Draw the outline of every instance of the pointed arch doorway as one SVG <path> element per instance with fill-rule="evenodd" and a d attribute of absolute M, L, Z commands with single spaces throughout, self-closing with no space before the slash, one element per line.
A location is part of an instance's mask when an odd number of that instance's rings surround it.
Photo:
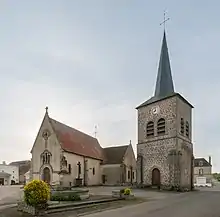
<path fill-rule="evenodd" d="M 46 166 L 43 170 L 43 177 L 42 177 L 44 182 L 48 183 L 49 185 L 51 178 L 50 169 L 47 167 Z"/>
<path fill-rule="evenodd" d="M 158 168 L 154 168 L 152 171 L 152 186 L 158 186 L 159 187 L 161 185 L 160 180 L 160 170 Z"/>

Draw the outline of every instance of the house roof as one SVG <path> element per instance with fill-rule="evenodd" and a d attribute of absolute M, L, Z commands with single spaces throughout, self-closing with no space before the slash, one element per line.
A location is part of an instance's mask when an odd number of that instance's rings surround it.
<path fill-rule="evenodd" d="M 29 164 L 21 165 L 19 167 L 19 175 L 23 175 L 30 170 L 31 166 L 31 163 L 27 163 Z"/>
<path fill-rule="evenodd" d="M 29 164 L 30 162 L 30 160 L 24 160 L 22 161 L 18 161 L 12 162 L 8 165 L 21 166 L 19 165 Z"/>
<path fill-rule="evenodd" d="M 204 158 L 195 158 L 194 161 L 194 166 L 197 167 L 208 167 L 213 166 Z M 200 162 L 202 162 L 202 165 L 200 165 Z"/>
<path fill-rule="evenodd" d="M 28 171 L 30 170 L 31 165 L 31 161 L 29 160 L 26 160 L 22 161 L 18 161 L 12 162 L 8 165 L 15 166 L 19 167 L 19 175 L 23 175 Z"/>
<path fill-rule="evenodd" d="M 186 103 L 192 108 L 194 108 L 193 105 L 188 102 L 181 94 L 175 92 L 173 93 L 169 94 L 171 95 L 163 96 L 154 96 L 149 99 L 143 103 L 136 107 L 136 109 L 140 109 L 138 108 L 144 107 L 148 105 L 152 104 L 156 102 L 161 101 L 165 99 L 166 99 L 176 96 L 178 97 Z"/>
<path fill-rule="evenodd" d="M 4 172 L 0 172 L 0 177 L 7 177 L 11 176 L 11 174 Z"/>
<path fill-rule="evenodd" d="M 53 119 L 48 116 L 53 129 L 55 132 L 63 150 L 72 153 L 87 157 L 91 157 L 91 158 L 103 160 L 103 151 L 97 139 L 80 131 L 66 125 Z"/>
<path fill-rule="evenodd" d="M 104 153 L 105 159 L 103 163 L 106 164 L 121 164 L 123 162 L 123 158 L 128 147 L 128 145 L 126 145 L 122 146 L 110 147 L 104 148 Z"/>

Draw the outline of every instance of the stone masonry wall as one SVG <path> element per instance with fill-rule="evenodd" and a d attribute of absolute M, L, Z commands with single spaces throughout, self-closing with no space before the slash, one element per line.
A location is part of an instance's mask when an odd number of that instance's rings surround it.
<path fill-rule="evenodd" d="M 175 138 L 169 138 L 171 139 L 160 140 L 155 142 L 143 143 L 138 145 L 137 150 L 138 154 L 142 155 L 143 157 L 143 184 L 147 186 L 151 185 L 152 183 L 152 170 L 157 167 L 160 171 L 161 177 L 161 185 L 165 186 L 169 186 L 171 175 L 170 177 L 169 161 L 168 157 L 169 151 L 173 149 L 176 145 Z M 139 178 L 140 174 L 138 174 Z"/>
<path fill-rule="evenodd" d="M 142 173 L 144 185 L 151 185 L 152 181 L 152 170 L 155 168 L 159 168 L 161 175 L 161 185 L 167 186 L 171 186 L 176 183 L 182 186 L 189 186 L 191 182 L 191 159 L 193 152 L 193 147 L 191 141 L 191 107 L 180 98 L 177 95 L 172 97 L 168 98 L 138 109 L 138 134 L 137 155 L 143 157 L 143 169 Z M 166 122 L 166 133 L 162 136 L 157 136 L 157 128 L 156 126 L 157 122 L 160 118 L 164 118 Z M 183 118 L 189 122 L 189 138 L 184 135 L 180 135 L 181 124 L 180 123 L 181 118 Z M 146 126 L 149 121 L 154 121 L 154 135 L 151 139 L 146 137 Z M 140 158 L 137 159 L 137 183 L 141 184 L 141 171 Z M 155 114 L 151 111 L 156 105 L 159 111 Z"/>
<path fill-rule="evenodd" d="M 176 135 L 177 130 L 176 127 L 176 119 L 177 113 L 176 115 L 177 103 L 177 99 L 176 97 L 172 97 L 149 105 L 150 106 L 143 107 L 139 109 L 138 110 L 138 144 L 153 141 L 155 141 L 159 139 L 163 139 L 173 137 L 177 136 Z M 156 136 L 152 138 L 147 138 L 146 135 L 146 126 L 149 121 L 153 121 L 156 125 L 156 122 L 161 118 L 165 118 L 166 122 L 166 134 L 163 136 L 158 137 L 156 133 L 156 127 L 154 132 Z M 160 107 L 159 108 L 159 113 L 157 114 L 152 114 L 152 109 L 156 106 Z"/>

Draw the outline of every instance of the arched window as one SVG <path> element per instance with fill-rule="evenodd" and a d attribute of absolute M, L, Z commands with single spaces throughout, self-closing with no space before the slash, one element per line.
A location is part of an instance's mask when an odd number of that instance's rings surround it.
<path fill-rule="evenodd" d="M 42 163 L 45 164 L 50 164 L 52 155 L 48 150 L 45 150 L 41 155 Z"/>
<path fill-rule="evenodd" d="M 158 136 L 166 134 L 165 133 L 165 120 L 166 119 L 162 118 L 158 120 L 157 125 L 157 132 Z"/>
<path fill-rule="evenodd" d="M 187 120 L 186 123 L 186 136 L 189 137 L 189 124 Z"/>
<path fill-rule="evenodd" d="M 155 136 L 154 135 L 154 122 L 151 121 L 147 123 L 146 132 L 147 137 Z"/>
<path fill-rule="evenodd" d="M 68 164 L 68 170 L 69 174 L 71 174 L 72 168 L 71 169 L 71 164 Z"/>
<path fill-rule="evenodd" d="M 180 121 L 181 129 L 180 130 L 181 134 L 184 134 L 184 120 L 185 119 L 181 118 L 181 123 Z"/>

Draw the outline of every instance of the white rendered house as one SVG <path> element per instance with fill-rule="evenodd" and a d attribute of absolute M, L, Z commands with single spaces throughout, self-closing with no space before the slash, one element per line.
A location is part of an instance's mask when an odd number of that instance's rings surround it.
<path fill-rule="evenodd" d="M 6 164 L 4 161 L 3 164 L 0 164 L 0 185 L 9 185 L 18 184 L 19 182 L 19 170 L 18 166 L 6 165 Z"/>

